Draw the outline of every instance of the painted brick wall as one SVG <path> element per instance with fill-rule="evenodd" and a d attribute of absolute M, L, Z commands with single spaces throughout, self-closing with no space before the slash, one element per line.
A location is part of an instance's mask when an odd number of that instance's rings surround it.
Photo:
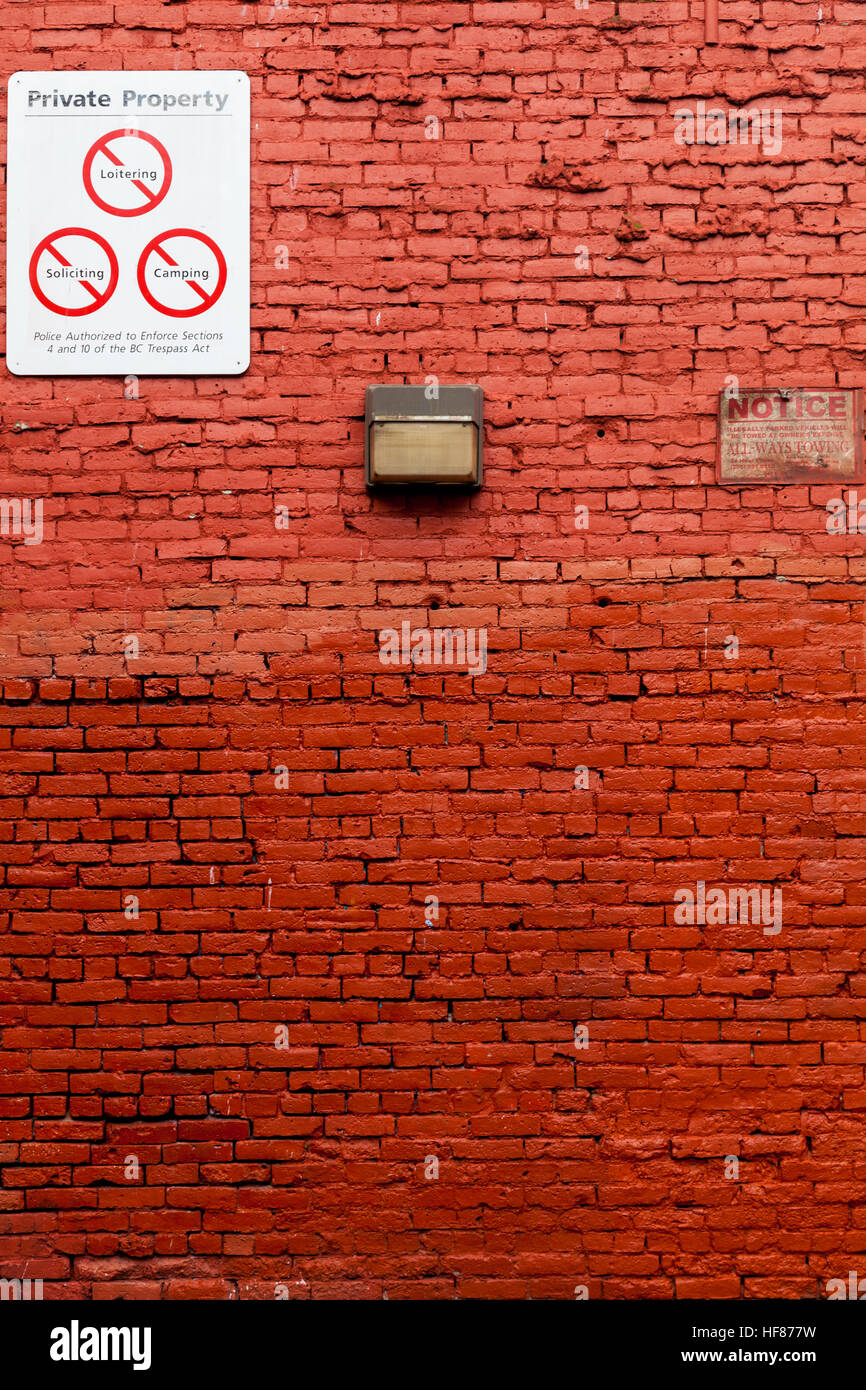
<path fill-rule="evenodd" d="M 866 21 L 861 4 L 721 1 L 721 45 L 704 48 L 701 3 L 295 3 L 282 7 L 201 0 L 5 0 L 0 16 L 3 73 L 24 69 L 245 67 L 253 84 L 253 364 L 242 379 L 123 381 L 4 378 L 0 494 L 45 498 L 43 544 L 0 537 L 2 933 L 0 1275 L 43 1277 L 48 1298 L 556 1298 L 814 1295 L 862 1261 L 866 1240 L 863 917 L 866 909 L 866 570 L 862 537 L 827 533 L 827 487 L 721 489 L 714 484 L 716 396 L 733 375 L 744 385 L 863 385 L 866 224 Z M 362 481 L 364 386 L 430 378 L 481 383 L 487 401 L 486 486 L 470 498 L 369 498 Z M 377 634 L 403 622 L 488 629 L 486 674 L 382 666 Z M 784 148 L 678 146 L 673 110 L 699 99 L 784 112 Z M 783 926 L 680 922 L 675 894 L 700 882 L 781 890 Z"/>

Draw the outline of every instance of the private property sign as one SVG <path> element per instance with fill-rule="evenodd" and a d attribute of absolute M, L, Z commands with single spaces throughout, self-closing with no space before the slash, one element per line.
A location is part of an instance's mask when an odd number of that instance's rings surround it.
<path fill-rule="evenodd" d="M 249 79 L 239 71 L 163 72 L 19 72 L 10 79 L 8 104 L 7 277 L 7 366 L 18 375 L 172 375 L 238 374 L 249 367 L 249 209 L 250 153 Z"/>
<path fill-rule="evenodd" d="M 861 390 L 833 387 L 829 388 L 769 388 L 739 391 L 734 397 L 720 396 L 717 460 L 717 479 L 721 484 L 861 481 L 863 466 L 863 427 Z"/>

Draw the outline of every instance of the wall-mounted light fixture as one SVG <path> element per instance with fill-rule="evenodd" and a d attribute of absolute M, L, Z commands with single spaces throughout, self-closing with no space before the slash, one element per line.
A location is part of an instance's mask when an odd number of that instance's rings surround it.
<path fill-rule="evenodd" d="M 428 399 L 426 387 L 412 385 L 376 385 L 366 388 L 365 470 L 367 487 L 422 485 L 442 487 L 480 487 L 482 479 L 483 393 L 478 386 L 438 386 L 436 399 Z"/>

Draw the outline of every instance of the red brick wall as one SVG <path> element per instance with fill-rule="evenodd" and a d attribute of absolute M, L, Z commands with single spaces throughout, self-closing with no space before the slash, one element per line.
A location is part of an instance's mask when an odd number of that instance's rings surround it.
<path fill-rule="evenodd" d="M 4 69 L 246 67 L 253 86 L 253 360 L 244 378 L 142 379 L 136 400 L 118 379 L 4 379 L 2 496 L 44 496 L 47 534 L 37 547 L 0 537 L 3 881 L 0 1274 L 43 1276 L 48 1297 L 404 1297 L 639 1297 L 815 1295 L 863 1258 L 865 1100 L 862 947 L 866 820 L 863 539 L 827 534 L 824 487 L 721 489 L 714 485 L 716 395 L 732 374 L 743 386 L 864 384 L 866 24 L 859 4 L 721 2 L 721 46 L 704 48 L 701 3 L 391 3 L 25 2 L 5 0 L 0 25 Z M 469 499 L 368 498 L 362 483 L 364 386 L 430 377 L 484 386 L 487 416 L 485 487 Z M 377 632 L 404 622 L 488 628 L 487 674 L 400 671 L 379 664 Z M 784 150 L 678 147 L 672 111 L 698 99 L 784 110 Z M 698 881 L 782 886 L 784 927 L 678 925 L 673 893 Z M 439 921 L 425 926 L 426 895 L 440 898 Z"/>

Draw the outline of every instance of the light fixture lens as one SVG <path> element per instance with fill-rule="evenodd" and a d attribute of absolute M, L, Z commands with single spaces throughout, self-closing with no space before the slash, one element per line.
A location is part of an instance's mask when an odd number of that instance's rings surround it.
<path fill-rule="evenodd" d="M 473 421 L 441 421 L 434 418 L 429 421 L 382 421 L 372 423 L 370 443 L 371 482 L 375 483 L 472 484 L 476 482 L 478 453 L 477 428 Z"/>

